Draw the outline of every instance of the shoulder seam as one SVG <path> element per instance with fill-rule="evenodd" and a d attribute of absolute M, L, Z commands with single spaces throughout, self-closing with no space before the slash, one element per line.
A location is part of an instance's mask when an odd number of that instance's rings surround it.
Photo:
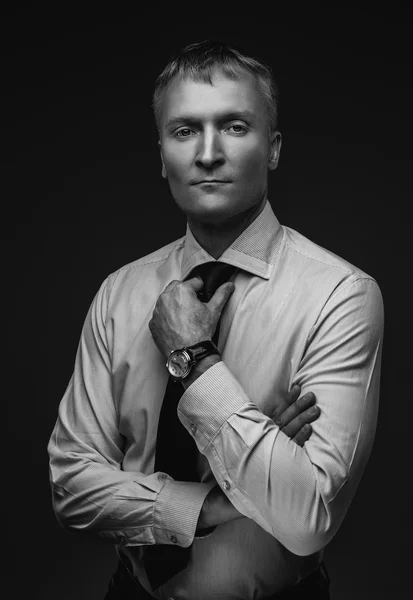
<path fill-rule="evenodd" d="M 340 265 L 331 264 L 331 263 L 324 261 L 320 260 L 317 258 L 292 246 L 289 242 L 287 237 L 286 235 L 285 245 L 287 246 L 293 251 L 307 258 L 324 265 L 339 269 L 340 270 L 347 273 L 352 273 L 352 269 L 347 269 Z"/>
<path fill-rule="evenodd" d="M 336 255 L 331 251 L 320 246 L 319 247 L 330 253 L 334 255 L 339 259 L 351 266 L 347 267 L 339 264 L 333 264 L 329 262 L 321 260 L 295 247 L 289 243 L 288 236 L 285 236 L 285 245 L 290 249 L 296 253 L 301 255 L 320 264 L 330 267 L 333 269 L 337 269 L 349 275 L 353 275 L 356 279 L 354 281 L 365 279 L 373 281 L 378 285 L 377 279 L 368 273 L 367 273 L 362 269 L 355 265 L 354 265 L 344 258 L 338 255 Z M 312 243 L 318 246 L 313 241 Z"/>
<path fill-rule="evenodd" d="M 341 288 L 339 284 L 331 294 L 320 309 L 319 313 L 317 315 L 311 328 L 310 329 L 306 339 L 306 344 L 308 345 L 310 339 L 316 327 L 321 315 L 326 308 L 333 299 L 339 294 L 344 292 L 350 287 L 360 281 L 367 281 L 371 283 L 376 283 L 377 287 L 378 285 L 375 279 L 370 276 L 366 275 L 359 275 L 347 282 Z"/>
<path fill-rule="evenodd" d="M 356 274 L 352 274 L 356 277 L 351 280 L 346 282 L 346 284 L 341 288 L 338 286 L 329 298 L 327 302 L 325 303 L 327 304 L 333 299 L 340 293 L 344 292 L 348 288 L 360 281 L 364 281 L 365 280 L 367 281 L 376 283 L 378 285 L 377 281 L 371 276 L 367 275 L 360 275 L 356 276 Z"/>

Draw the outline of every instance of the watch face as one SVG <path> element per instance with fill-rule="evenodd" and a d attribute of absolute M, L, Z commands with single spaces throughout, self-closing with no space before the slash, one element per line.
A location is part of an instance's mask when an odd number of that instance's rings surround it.
<path fill-rule="evenodd" d="M 169 371 L 173 377 L 182 378 L 186 373 L 188 369 L 188 360 L 184 354 L 180 351 L 176 351 L 170 356 L 168 366 Z"/>

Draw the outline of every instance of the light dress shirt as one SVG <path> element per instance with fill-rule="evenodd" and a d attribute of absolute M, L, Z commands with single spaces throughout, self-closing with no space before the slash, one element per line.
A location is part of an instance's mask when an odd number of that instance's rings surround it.
<path fill-rule="evenodd" d="M 372 447 L 377 421 L 384 306 L 379 288 L 374 278 L 277 221 L 268 200 L 263 211 L 218 259 L 239 268 L 233 277 L 235 289 L 224 309 L 220 326 L 219 348 L 222 358 L 187 388 L 178 405 L 179 419 L 196 440 L 200 482 L 180 482 L 163 473 L 153 471 L 157 425 L 168 377 L 165 360 L 155 344 L 148 326 L 157 298 L 171 280 L 185 280 L 197 265 L 214 260 L 197 242 L 187 225 L 186 236 L 114 272 L 103 282 L 89 310 L 82 331 L 73 374 L 59 408 L 57 421 L 49 442 L 50 470 L 54 510 L 60 523 L 70 530 L 92 532 L 116 544 L 117 552 L 147 591 L 151 591 L 141 560 L 141 546 L 149 544 L 192 545 L 189 566 L 152 594 L 154 598 L 197 600 L 261 600 L 301 581 L 321 562 L 322 550 L 336 533 L 355 494 Z M 294 443 L 270 417 L 295 382 L 301 384 L 302 394 L 312 390 L 322 414 L 313 424 L 313 433 L 303 448 Z M 195 538 L 198 517 L 206 495 L 217 483 L 244 517 L 219 526 L 207 537 Z"/>

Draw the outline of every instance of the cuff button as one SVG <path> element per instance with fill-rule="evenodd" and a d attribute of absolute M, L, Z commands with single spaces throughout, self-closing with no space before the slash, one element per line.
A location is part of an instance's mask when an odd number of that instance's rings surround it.
<path fill-rule="evenodd" d="M 176 536 L 174 535 L 173 534 L 170 538 L 171 540 L 174 544 L 178 542 L 178 540 Z"/>

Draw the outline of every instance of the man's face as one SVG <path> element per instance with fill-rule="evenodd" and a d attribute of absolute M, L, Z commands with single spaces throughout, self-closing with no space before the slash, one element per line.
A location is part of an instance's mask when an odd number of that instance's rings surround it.
<path fill-rule="evenodd" d="M 217 225 L 224 224 L 226 220 L 250 210 L 261 202 L 266 192 L 268 169 L 276 169 L 282 136 L 277 132 L 270 137 L 267 111 L 255 77 L 247 71 L 240 80 L 231 80 L 217 70 L 212 79 L 212 84 L 177 78 L 171 82 L 164 95 L 160 128 L 160 143 L 162 162 L 162 175 L 168 179 L 172 195 L 189 220 Z"/>

